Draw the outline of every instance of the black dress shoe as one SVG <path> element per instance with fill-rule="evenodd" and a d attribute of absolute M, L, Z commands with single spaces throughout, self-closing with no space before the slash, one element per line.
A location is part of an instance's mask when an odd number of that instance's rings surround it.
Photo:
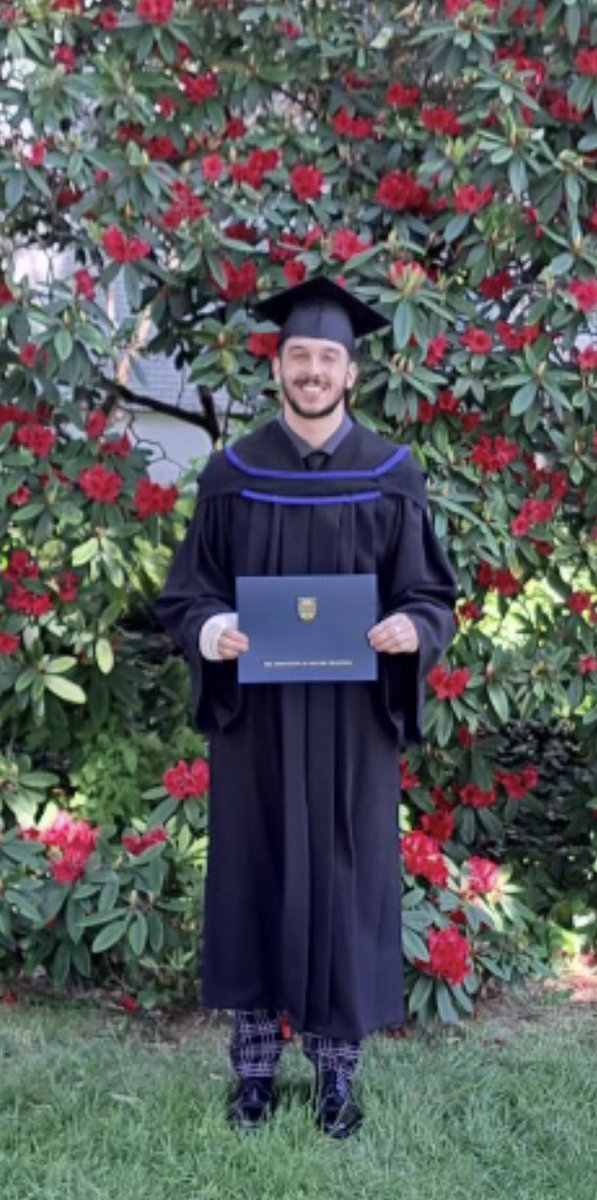
<path fill-rule="evenodd" d="M 315 1110 L 316 1123 L 325 1133 L 334 1138 L 341 1139 L 350 1136 L 358 1130 L 362 1123 L 363 1115 L 352 1094 L 351 1085 L 340 1072 L 332 1069 L 321 1073 L 318 1077 Z"/>
<path fill-rule="evenodd" d="M 274 1111 L 276 1104 L 276 1100 L 273 1089 L 273 1080 L 266 1078 L 257 1078 L 253 1079 L 240 1080 L 237 1087 L 228 1104 L 227 1113 L 229 1122 L 236 1127 L 250 1133 L 257 1129 Z"/>

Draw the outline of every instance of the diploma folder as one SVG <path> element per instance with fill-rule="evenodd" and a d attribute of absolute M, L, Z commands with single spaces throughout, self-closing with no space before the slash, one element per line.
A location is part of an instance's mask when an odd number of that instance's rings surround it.
<path fill-rule="evenodd" d="M 237 657 L 239 683 L 303 682 L 377 680 L 377 653 L 369 644 L 367 632 L 378 620 L 377 576 L 373 574 L 335 574 L 331 575 L 264 576 L 240 576 L 236 578 L 236 605 L 239 628 L 249 638 L 249 649 Z"/>

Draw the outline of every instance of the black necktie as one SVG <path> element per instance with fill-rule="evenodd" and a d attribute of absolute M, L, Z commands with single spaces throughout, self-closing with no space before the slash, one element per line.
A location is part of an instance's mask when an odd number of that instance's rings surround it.
<path fill-rule="evenodd" d="M 307 469 L 316 471 L 321 469 L 327 460 L 328 459 L 328 455 L 326 451 L 317 450 L 311 452 L 304 458 L 304 462 Z"/>

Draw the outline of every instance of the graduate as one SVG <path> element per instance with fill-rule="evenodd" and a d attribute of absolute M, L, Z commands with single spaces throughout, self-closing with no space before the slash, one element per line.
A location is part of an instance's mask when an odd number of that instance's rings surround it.
<path fill-rule="evenodd" d="M 195 511 L 154 611 L 183 652 L 190 669 L 194 723 L 208 738 L 211 783 L 201 978 L 203 1005 L 233 1012 L 229 1057 L 238 1080 L 228 1105 L 228 1118 L 238 1128 L 254 1130 L 276 1109 L 275 1073 L 284 1044 L 282 1016 L 301 1037 L 303 1051 L 315 1067 L 314 1120 L 324 1132 L 339 1140 L 357 1131 L 364 1117 L 351 1089 L 366 1035 L 403 1022 L 405 1015 L 401 942 L 401 884 L 397 810 L 400 794 L 400 751 L 421 741 L 425 678 L 455 635 L 456 576 L 430 522 L 424 474 L 407 445 L 400 446 L 363 426 L 346 407 L 357 377 L 356 341 L 388 324 L 384 316 L 329 279 L 319 276 L 255 305 L 257 314 L 280 327 L 279 348 L 272 367 L 282 400 L 279 415 L 210 457 L 201 475 Z M 376 575 L 380 612 L 365 634 L 377 660 L 377 679 L 239 683 L 239 658 L 251 648 L 237 617 L 235 581 L 237 576 L 351 575 Z"/>

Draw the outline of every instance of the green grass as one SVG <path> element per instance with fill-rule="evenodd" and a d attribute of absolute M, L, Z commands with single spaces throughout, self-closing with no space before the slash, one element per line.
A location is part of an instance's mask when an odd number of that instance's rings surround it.
<path fill-rule="evenodd" d="M 355 1089 L 366 1116 L 359 1136 L 336 1144 L 313 1127 L 309 1104 L 312 1069 L 295 1042 L 286 1047 L 279 1076 L 282 1102 L 272 1122 L 254 1138 L 230 1131 L 223 1114 L 232 1078 L 227 1059 L 227 1023 L 188 1021 L 174 1029 L 149 1019 L 139 1021 L 84 1006 L 0 1005 L 0 1196 L 5 1200 L 313 1200 L 317 1197 L 375 1200 L 588 1200 L 595 1200 L 597 1189 L 597 1025 L 591 1005 L 572 1005 L 555 1000 L 456 1027 L 445 1027 L 397 1041 L 377 1035 L 368 1040 Z"/>

